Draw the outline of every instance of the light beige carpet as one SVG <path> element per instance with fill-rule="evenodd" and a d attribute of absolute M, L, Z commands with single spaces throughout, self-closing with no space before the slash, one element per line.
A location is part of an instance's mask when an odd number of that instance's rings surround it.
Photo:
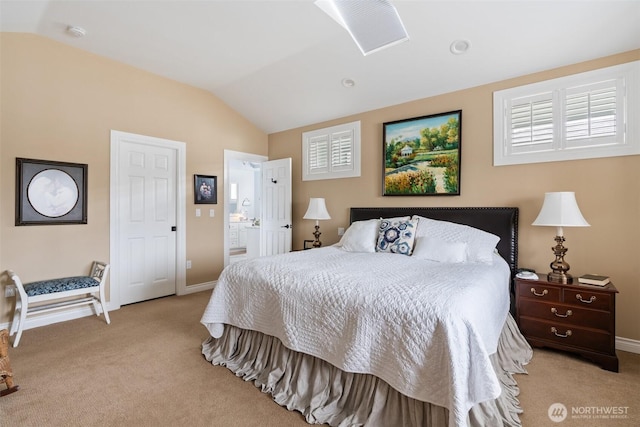
<path fill-rule="evenodd" d="M 203 292 L 181 297 L 169 297 L 123 307 L 110 313 L 112 324 L 107 326 L 102 317 L 94 316 L 25 331 L 18 348 L 9 351 L 19 392 L 0 398 L 0 426 L 172 426 L 177 425 L 227 427 L 274 426 L 308 426 L 299 413 L 290 412 L 274 403 L 269 395 L 261 393 L 253 384 L 242 381 L 225 368 L 212 366 L 201 356 L 201 344 L 208 332 L 199 322 L 211 292 Z M 611 427 L 640 425 L 640 355 L 619 351 L 621 374 L 611 373 L 581 359 L 558 352 L 535 350 L 533 359 L 528 367 L 529 375 L 515 375 L 521 389 L 520 400 L 524 412 L 521 417 L 524 426 L 586 426 Z M 626 418 L 585 418 L 586 407 L 604 410 L 611 407 L 626 407 Z M 546 413 L 553 403 L 562 403 L 570 413 L 561 423 L 552 422 Z M 583 412 L 580 419 L 570 415 L 573 407 Z"/>

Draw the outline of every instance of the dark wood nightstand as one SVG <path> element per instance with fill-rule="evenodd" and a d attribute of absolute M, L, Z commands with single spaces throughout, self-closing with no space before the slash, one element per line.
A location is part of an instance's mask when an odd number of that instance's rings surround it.
<path fill-rule="evenodd" d="M 603 287 L 577 284 L 564 284 L 552 283 L 545 280 L 531 280 L 516 278 L 516 295 L 517 321 L 521 331 L 530 344 L 537 347 L 548 347 L 577 353 L 610 371 L 618 372 L 618 360 L 615 350 L 615 300 L 617 289 L 610 283 Z"/>

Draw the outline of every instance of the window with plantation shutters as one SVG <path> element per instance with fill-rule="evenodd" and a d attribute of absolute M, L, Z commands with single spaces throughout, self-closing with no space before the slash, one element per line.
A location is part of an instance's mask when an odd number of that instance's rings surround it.
<path fill-rule="evenodd" d="M 329 135 L 322 135 L 308 139 L 308 156 L 304 156 L 308 158 L 309 165 L 308 169 L 310 173 L 325 173 L 329 171 L 329 156 L 328 156 L 330 144 Z"/>
<path fill-rule="evenodd" d="M 494 93 L 494 165 L 506 165 L 640 154 L 640 142 L 639 121 L 631 118 L 640 116 L 640 60 L 630 63 L 500 91 Z"/>
<path fill-rule="evenodd" d="M 622 116 L 623 99 L 617 95 L 619 91 L 617 86 L 620 86 L 620 90 L 624 90 L 621 79 L 605 81 L 589 85 L 570 88 L 566 90 L 563 107 L 564 115 L 564 135 L 568 147 L 590 146 L 621 143 L 623 141 L 616 141 L 616 136 L 623 134 L 618 131 L 617 124 L 618 118 Z"/>
<path fill-rule="evenodd" d="M 350 129 L 349 131 L 337 132 L 331 135 L 331 167 L 333 171 L 344 171 L 353 169 L 353 162 L 352 157 L 354 142 L 353 133 Z"/>
<path fill-rule="evenodd" d="M 313 180 L 344 178 L 360 176 L 360 121 L 302 133 L 303 161 L 302 181 Z"/>
<path fill-rule="evenodd" d="M 510 131 L 510 141 L 509 148 L 511 153 L 517 153 L 536 152 L 552 149 L 553 139 L 553 108 L 552 93 L 544 93 L 538 95 L 516 99 L 512 100 L 509 107 L 508 128 Z"/>

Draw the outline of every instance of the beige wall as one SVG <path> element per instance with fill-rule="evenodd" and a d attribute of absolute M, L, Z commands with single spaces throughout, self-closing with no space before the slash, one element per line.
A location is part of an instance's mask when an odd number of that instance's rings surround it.
<path fill-rule="evenodd" d="M 590 272 L 610 275 L 620 293 L 617 302 L 617 336 L 640 341 L 640 156 L 635 156 L 499 167 L 492 166 L 493 155 L 492 124 L 492 95 L 493 91 L 640 59 L 640 49 L 619 55 L 514 79 L 368 112 L 306 127 L 269 135 L 269 159 L 293 157 L 293 186 L 294 248 L 302 248 L 303 240 L 312 238 L 313 221 L 302 219 L 310 197 L 325 197 L 332 220 L 321 221 L 322 242 L 327 245 L 338 241 L 337 228 L 348 226 L 348 209 L 352 206 L 512 206 L 520 207 L 519 248 L 519 265 L 545 273 L 549 271 L 549 264 L 554 258 L 551 248 L 554 244 L 555 228 L 530 226 L 540 210 L 545 191 L 575 191 L 580 208 L 591 228 L 565 228 L 568 251 L 566 258 L 574 275 Z M 449 111 L 462 109 L 461 176 L 461 196 L 406 197 L 382 197 L 382 123 L 391 121 Z M 361 120 L 362 152 L 362 175 L 358 178 L 301 182 L 301 132 L 354 120 Z"/>
<path fill-rule="evenodd" d="M 566 258 L 574 275 L 591 272 L 611 275 L 619 290 L 617 335 L 640 341 L 640 225 L 640 156 L 496 167 L 492 166 L 492 91 L 640 59 L 640 50 L 590 62 L 364 113 L 268 136 L 209 93 L 33 35 L 1 33 L 0 42 L 0 271 L 11 268 L 30 280 L 84 272 L 92 259 L 109 259 L 109 133 L 111 129 L 186 142 L 187 150 L 187 183 L 194 173 L 219 175 L 219 201 L 223 187 L 223 149 L 268 154 L 271 159 L 293 157 L 294 248 L 301 248 L 303 239 L 312 238 L 313 223 L 302 219 L 309 197 L 325 197 L 333 219 L 321 222 L 322 240 L 326 245 L 338 241 L 337 227 L 347 227 L 349 206 L 516 206 L 520 208 L 520 265 L 547 272 L 555 229 L 530 226 L 538 212 L 545 191 L 575 191 L 580 207 L 592 227 L 565 229 L 569 251 Z M 382 197 L 382 122 L 463 109 L 461 195 L 441 197 Z M 15 227 L 14 223 L 15 157 L 57 160 L 89 164 L 88 225 Z M 362 120 L 362 174 L 360 178 L 306 182 L 301 181 L 301 132 L 353 120 Z M 222 204 L 215 205 L 216 218 L 194 217 L 192 187 L 187 187 L 187 258 L 193 260 L 193 269 L 187 271 L 187 285 L 216 280 L 223 265 L 223 225 Z M 0 323 L 8 322 L 7 309 L 3 277 L 0 286 Z"/>
<path fill-rule="evenodd" d="M 219 200 L 223 200 L 223 150 L 229 149 L 267 155 L 267 135 L 208 92 L 198 89 L 34 35 L 2 33 L 0 37 L 1 118 L 0 143 L 0 272 L 10 268 L 19 273 L 25 281 L 85 273 L 93 259 L 109 261 L 109 206 L 110 130 L 117 130 L 185 142 L 187 159 L 187 258 L 192 260 L 193 268 L 187 271 L 187 285 L 216 280 L 223 266 L 223 204 L 213 205 L 217 214 L 214 218 L 194 216 L 192 178 L 195 173 L 218 176 Z M 88 225 L 33 226 L 15 227 L 15 157 L 88 163 Z M 13 303 L 4 298 L 5 276 L 0 285 L 0 323 L 8 321 L 7 311 Z"/>

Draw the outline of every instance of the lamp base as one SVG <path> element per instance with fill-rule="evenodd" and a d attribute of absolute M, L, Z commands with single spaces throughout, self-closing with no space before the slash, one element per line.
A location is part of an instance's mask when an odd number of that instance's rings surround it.
<path fill-rule="evenodd" d="M 555 237 L 556 245 L 552 249 L 556 258 L 550 265 L 552 272 L 548 273 L 547 278 L 549 282 L 565 284 L 573 284 L 573 277 L 567 273 L 570 268 L 569 264 L 563 259 L 568 249 L 562 245 L 565 240 L 563 236 L 559 235 Z"/>
<path fill-rule="evenodd" d="M 569 274 L 568 274 L 561 272 L 550 272 L 547 276 L 547 281 L 554 283 L 567 284 L 572 284 L 573 282 L 573 277 Z"/>
<path fill-rule="evenodd" d="M 313 234 L 315 238 L 312 245 L 314 248 L 318 248 L 322 246 L 322 244 L 319 239 L 319 238 L 321 234 L 319 231 L 319 225 L 315 225 L 315 230 Z"/>

